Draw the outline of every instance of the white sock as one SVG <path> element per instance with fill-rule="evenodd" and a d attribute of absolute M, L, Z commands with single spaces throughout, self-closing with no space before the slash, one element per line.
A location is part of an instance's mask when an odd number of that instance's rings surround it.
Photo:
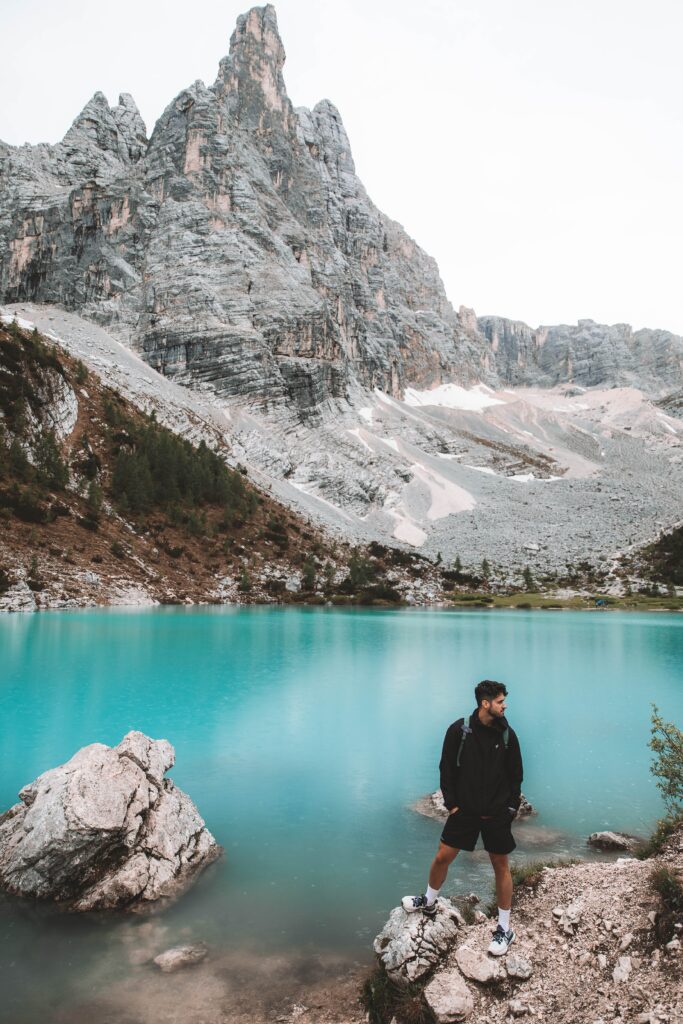
<path fill-rule="evenodd" d="M 425 893 L 428 905 L 433 904 L 437 898 L 440 890 L 431 888 L 432 887 L 428 885 Z"/>
<path fill-rule="evenodd" d="M 510 927 L 510 909 L 504 910 L 498 907 L 498 924 L 507 932 Z"/>

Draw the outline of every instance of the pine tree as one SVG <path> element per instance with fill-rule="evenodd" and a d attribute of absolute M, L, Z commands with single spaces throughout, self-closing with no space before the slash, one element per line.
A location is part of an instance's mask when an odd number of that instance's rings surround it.
<path fill-rule="evenodd" d="M 527 592 L 531 592 L 534 588 L 534 581 L 532 573 L 529 566 L 527 565 L 524 570 L 523 575 L 524 584 Z"/>
<path fill-rule="evenodd" d="M 482 561 L 481 568 L 482 575 L 484 579 L 488 581 L 490 577 L 491 573 L 491 568 L 488 561 L 485 557 Z"/>
<path fill-rule="evenodd" d="M 316 564 L 314 559 L 309 555 L 304 562 L 302 570 L 302 589 L 307 592 L 311 592 L 315 589 L 316 579 Z"/>
<path fill-rule="evenodd" d="M 454 570 L 458 573 L 462 572 L 462 568 L 463 568 L 461 560 L 459 554 L 457 554 L 455 559 L 454 566 Z"/>
<path fill-rule="evenodd" d="M 361 555 L 357 548 L 353 550 L 349 563 L 349 570 L 348 579 L 354 591 L 363 587 L 368 584 L 372 574 L 372 563 Z"/>
<path fill-rule="evenodd" d="M 324 575 L 324 588 L 325 594 L 332 594 L 334 587 L 335 569 L 331 562 L 327 562 L 324 567 L 323 573 Z"/>
<path fill-rule="evenodd" d="M 48 486 L 60 489 L 65 487 L 69 479 L 69 470 L 61 455 L 54 430 L 47 430 L 42 433 L 35 446 L 34 453 L 39 479 Z"/>

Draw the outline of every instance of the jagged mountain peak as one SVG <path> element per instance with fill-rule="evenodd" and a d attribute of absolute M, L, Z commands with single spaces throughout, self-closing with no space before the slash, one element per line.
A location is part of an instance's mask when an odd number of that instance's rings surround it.
<path fill-rule="evenodd" d="M 282 71 L 285 60 L 285 51 L 278 29 L 275 9 L 271 4 L 264 7 L 254 7 L 239 17 L 230 41 L 229 54 L 221 60 L 214 89 L 227 103 L 230 110 L 241 126 L 259 130 L 272 127 L 264 121 L 273 117 L 276 123 L 288 128 L 292 107 L 287 94 Z"/>
<path fill-rule="evenodd" d="M 125 163 L 135 163 L 145 154 L 148 144 L 145 125 L 133 97 L 127 93 L 120 93 L 118 105 L 112 108 L 103 92 L 97 90 L 91 99 L 87 102 L 70 127 L 60 145 L 77 153 L 91 145 Z"/>
<path fill-rule="evenodd" d="M 124 92 L 114 108 L 100 91 L 92 97 L 58 146 L 4 147 L 0 168 L 0 301 L 54 302 L 109 327 L 160 371 L 190 385 L 210 387 L 222 399 L 282 408 L 303 419 L 374 387 L 399 398 L 408 385 L 424 389 L 450 381 L 556 381 L 577 377 L 590 384 L 633 378 L 649 345 L 648 374 L 656 388 L 681 386 L 681 339 L 652 341 L 639 332 L 629 340 L 591 328 L 570 337 L 565 329 L 531 329 L 499 319 L 454 314 L 433 259 L 371 202 L 355 170 L 350 143 L 338 109 L 326 98 L 310 109 L 293 109 L 282 75 L 285 53 L 271 4 L 241 14 L 213 86 L 196 81 L 168 104 L 149 140 L 133 98 Z M 596 345 L 607 355 L 595 359 Z"/>

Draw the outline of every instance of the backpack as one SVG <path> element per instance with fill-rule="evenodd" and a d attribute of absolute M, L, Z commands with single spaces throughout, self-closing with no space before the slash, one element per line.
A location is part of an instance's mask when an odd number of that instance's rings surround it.
<path fill-rule="evenodd" d="M 460 769 L 461 763 L 461 756 L 465 743 L 466 738 L 468 734 L 472 733 L 472 730 L 467 723 L 470 719 L 467 717 L 463 717 L 461 729 L 461 739 L 458 751 L 456 763 L 456 767 Z M 509 741 L 509 728 L 507 725 L 503 733 L 503 741 L 506 753 L 507 752 Z"/>

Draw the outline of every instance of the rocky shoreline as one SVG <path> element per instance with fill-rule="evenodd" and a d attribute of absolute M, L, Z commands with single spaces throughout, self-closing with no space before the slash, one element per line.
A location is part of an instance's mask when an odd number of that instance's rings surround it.
<path fill-rule="evenodd" d="M 397 907 L 375 942 L 381 968 L 395 983 L 394 995 L 372 1010 L 370 1019 L 376 1022 L 403 1024 L 398 1008 L 403 1005 L 407 1020 L 435 1020 L 440 1024 L 471 1018 L 481 1024 L 495 1024 L 520 1017 L 563 1022 L 634 1022 L 650 1024 L 680 1021 L 683 1010 L 682 950 L 683 908 L 667 912 L 653 885 L 653 873 L 664 870 L 683 884 L 683 827 L 678 828 L 655 857 L 644 860 L 623 857 L 610 864 L 582 863 L 539 869 L 517 888 L 513 912 L 516 940 L 507 956 L 498 960 L 485 955 L 492 923 L 481 916 L 470 925 L 450 902 L 443 899 L 435 920 L 409 918 Z"/>

